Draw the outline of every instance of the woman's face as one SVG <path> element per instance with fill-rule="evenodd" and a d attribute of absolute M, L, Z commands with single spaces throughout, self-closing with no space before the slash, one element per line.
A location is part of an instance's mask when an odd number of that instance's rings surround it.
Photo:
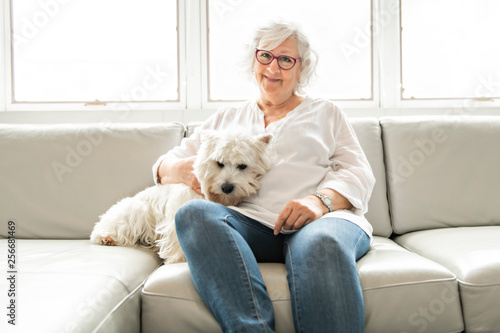
<path fill-rule="evenodd" d="M 270 64 L 264 65 L 255 60 L 254 61 L 254 74 L 260 91 L 261 97 L 276 104 L 282 103 L 289 99 L 293 94 L 300 77 L 301 64 L 298 60 L 294 67 L 288 70 L 284 70 L 279 67 L 277 59 L 274 59 Z M 289 56 L 298 59 L 300 58 L 296 40 L 288 38 L 277 47 L 271 50 L 265 50 L 272 52 L 273 55 L 277 57 L 282 56 Z"/>

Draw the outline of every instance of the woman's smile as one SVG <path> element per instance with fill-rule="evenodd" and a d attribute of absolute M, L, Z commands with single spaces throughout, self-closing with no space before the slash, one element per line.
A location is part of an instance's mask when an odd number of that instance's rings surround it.
<path fill-rule="evenodd" d="M 269 76 L 264 75 L 267 80 L 271 82 L 277 82 L 281 81 L 280 79 L 268 77 Z"/>

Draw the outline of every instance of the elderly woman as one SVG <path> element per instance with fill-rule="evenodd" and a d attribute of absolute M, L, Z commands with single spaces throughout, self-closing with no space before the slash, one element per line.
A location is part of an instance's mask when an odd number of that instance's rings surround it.
<path fill-rule="evenodd" d="M 274 332 L 273 307 L 258 267 L 257 262 L 284 262 L 286 266 L 296 332 L 362 332 L 364 328 L 364 307 L 362 293 L 355 262 L 369 250 L 372 228 L 364 216 L 375 180 L 368 162 L 346 117 L 340 109 L 328 100 L 312 98 L 301 94 L 315 69 L 316 59 L 307 38 L 293 23 L 274 22 L 256 31 L 251 50 L 251 68 L 260 92 L 258 99 L 223 107 L 205 122 L 200 128 L 220 130 L 242 127 L 254 134 L 272 133 L 274 137 L 272 142 L 273 166 L 263 178 L 260 190 L 236 207 L 227 207 L 205 200 L 194 200 L 183 206 L 176 216 L 177 234 L 186 257 L 197 290 L 225 332 Z M 193 173 L 193 163 L 200 144 L 200 138 L 198 130 L 189 138 L 184 139 L 181 145 L 160 158 L 153 168 L 156 180 L 162 184 L 183 182 L 199 192 L 199 184 Z"/>

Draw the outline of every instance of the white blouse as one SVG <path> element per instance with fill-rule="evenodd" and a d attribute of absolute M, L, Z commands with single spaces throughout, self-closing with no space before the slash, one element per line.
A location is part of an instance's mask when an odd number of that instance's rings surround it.
<path fill-rule="evenodd" d="M 261 181 L 261 187 L 256 194 L 245 199 L 236 207 L 231 208 L 262 223 L 272 229 L 280 213 L 289 201 L 307 196 L 323 188 L 333 189 L 348 199 L 354 207 L 350 210 L 338 210 L 325 214 L 322 218 L 333 217 L 346 219 L 358 225 L 371 237 L 373 229 L 364 216 L 368 208 L 368 204 L 375 182 L 371 168 L 352 128 L 345 115 L 338 107 L 328 100 L 306 97 L 302 103 L 283 118 L 265 127 L 264 115 L 255 101 L 247 101 L 222 108 L 197 128 L 191 137 L 183 139 L 180 145 L 158 159 L 153 168 L 155 183 L 158 168 L 161 161 L 170 156 L 184 158 L 196 155 L 200 145 L 200 130 L 205 129 L 219 130 L 240 128 L 244 131 L 254 134 L 273 133 L 273 138 L 270 147 L 274 165 L 264 176 Z"/>

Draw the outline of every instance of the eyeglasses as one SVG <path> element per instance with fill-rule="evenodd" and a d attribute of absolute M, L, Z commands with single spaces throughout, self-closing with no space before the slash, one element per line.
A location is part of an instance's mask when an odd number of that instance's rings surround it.
<path fill-rule="evenodd" d="M 260 63 L 264 65 L 268 65 L 275 59 L 277 59 L 278 67 L 284 70 L 288 70 L 292 69 L 295 65 L 297 61 L 301 61 L 301 59 L 296 59 L 292 57 L 288 56 L 275 56 L 269 51 L 264 50 L 256 49 L 256 60 Z"/>

